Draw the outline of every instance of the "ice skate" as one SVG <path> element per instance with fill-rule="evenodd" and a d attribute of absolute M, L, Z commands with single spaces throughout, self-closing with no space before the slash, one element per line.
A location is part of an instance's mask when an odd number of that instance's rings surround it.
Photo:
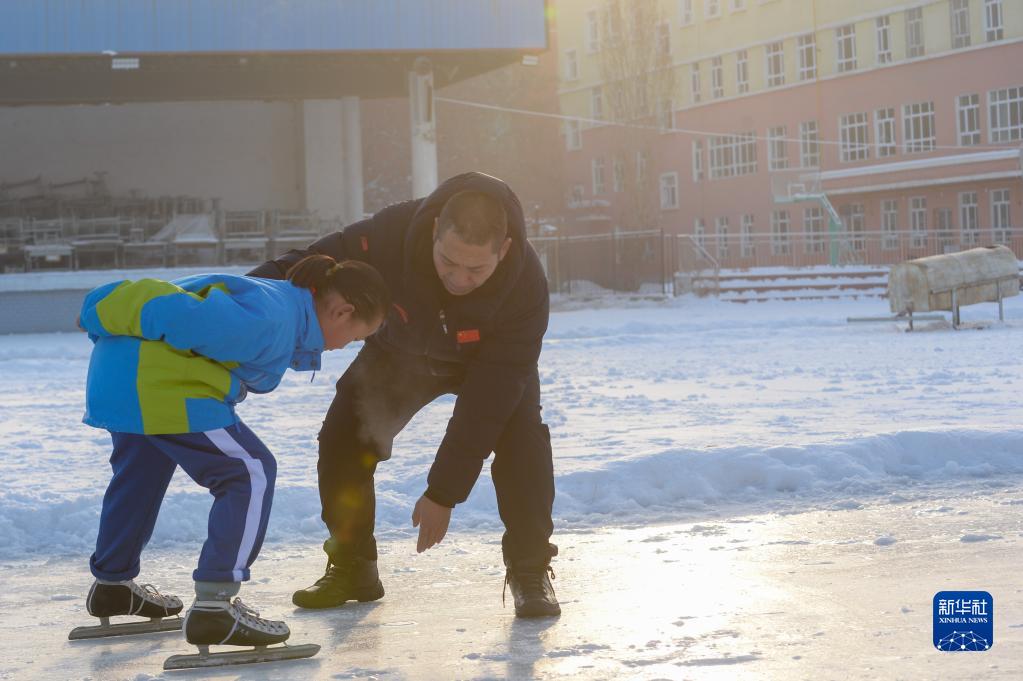
<path fill-rule="evenodd" d="M 69 640 L 75 640 L 181 630 L 183 620 L 178 615 L 182 609 L 182 602 L 175 596 L 162 594 L 150 584 L 138 585 L 132 579 L 117 583 L 106 583 L 94 582 L 88 593 L 86 604 L 89 614 L 99 618 L 100 625 L 74 628 L 69 634 Z M 109 619 L 114 616 L 134 616 L 148 618 L 148 620 L 111 624 Z"/>
<path fill-rule="evenodd" d="M 185 618 L 184 630 L 186 641 L 199 648 L 199 654 L 170 656 L 164 663 L 164 670 L 244 664 L 311 657 L 319 651 L 320 645 L 306 644 L 296 646 L 280 645 L 290 637 L 290 630 L 284 622 L 265 619 L 237 598 L 232 601 L 224 600 L 197 600 L 189 610 Z M 210 645 L 243 646 L 253 646 L 245 650 L 210 652 Z"/>

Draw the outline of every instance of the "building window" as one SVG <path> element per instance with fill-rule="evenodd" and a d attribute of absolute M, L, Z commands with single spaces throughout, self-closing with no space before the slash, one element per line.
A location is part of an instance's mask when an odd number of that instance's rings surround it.
<path fill-rule="evenodd" d="M 706 228 L 704 220 L 701 218 L 696 218 L 694 221 L 694 237 L 699 248 L 706 253 Z"/>
<path fill-rule="evenodd" d="M 787 137 L 787 131 L 785 126 L 772 127 L 768 129 L 768 158 L 769 170 L 782 170 L 788 168 Z"/>
<path fill-rule="evenodd" d="M 699 63 L 693 63 L 691 66 L 691 95 L 693 103 L 699 103 L 701 100 L 701 88 Z"/>
<path fill-rule="evenodd" d="M 577 80 L 579 76 L 576 50 L 566 50 L 564 58 L 564 79 L 567 81 L 572 81 Z"/>
<path fill-rule="evenodd" d="M 737 92 L 740 94 L 747 93 L 749 89 L 748 50 L 739 50 L 736 55 L 736 70 Z"/>
<path fill-rule="evenodd" d="M 1002 40 L 1004 36 L 1003 15 L 1003 5 L 1002 0 L 985 0 L 984 11 L 984 24 L 986 41 L 990 42 L 995 41 Z"/>
<path fill-rule="evenodd" d="M 605 192 L 605 179 L 604 175 L 605 165 L 603 157 L 596 157 L 591 161 L 592 177 L 592 193 L 599 196 Z"/>
<path fill-rule="evenodd" d="M 585 187 L 581 184 L 573 185 L 571 199 L 572 203 L 579 203 L 583 200 L 585 192 Z"/>
<path fill-rule="evenodd" d="M 805 242 L 805 252 L 808 254 L 819 254 L 825 252 L 825 225 L 823 209 L 819 206 L 804 208 L 803 221 L 803 227 Z"/>
<path fill-rule="evenodd" d="M 881 203 L 882 250 L 895 250 L 898 246 L 898 202 L 894 199 L 885 199 Z"/>
<path fill-rule="evenodd" d="M 613 158 L 612 166 L 613 174 L 612 180 L 613 182 L 613 191 L 616 193 L 622 193 L 625 189 L 625 165 L 623 159 L 617 156 Z"/>
<path fill-rule="evenodd" d="M 738 12 L 746 10 L 746 0 L 731 0 L 730 5 L 730 10 L 733 12 Z"/>
<path fill-rule="evenodd" d="M 745 214 L 741 216 L 740 239 L 741 257 L 746 258 L 752 258 L 755 254 L 755 248 L 753 238 L 753 214 Z"/>
<path fill-rule="evenodd" d="M 680 0 L 680 22 L 682 26 L 687 26 L 692 24 L 694 20 L 694 10 L 693 8 L 694 0 Z"/>
<path fill-rule="evenodd" d="M 840 118 L 840 160 L 845 163 L 869 159 L 869 125 L 867 112 L 844 115 Z"/>
<path fill-rule="evenodd" d="M 788 255 L 790 251 L 790 222 L 788 210 L 772 210 L 771 227 L 771 244 L 772 256 Z"/>
<path fill-rule="evenodd" d="M 812 80 L 816 78 L 816 50 L 815 35 L 812 33 L 798 37 L 797 41 L 798 65 L 799 65 L 798 76 L 800 81 Z"/>
<path fill-rule="evenodd" d="M 757 169 L 756 139 L 753 132 L 740 133 L 742 134 L 716 136 L 710 137 L 708 147 L 710 172 L 709 176 L 711 180 L 756 173 Z"/>
<path fill-rule="evenodd" d="M 891 30 L 890 19 L 887 15 L 876 18 L 876 64 L 881 65 L 892 63 L 891 40 Z"/>
<path fill-rule="evenodd" d="M 975 94 L 957 96 L 957 120 L 959 144 L 963 146 L 977 145 L 981 143 L 980 116 L 980 110 L 979 95 Z"/>
<path fill-rule="evenodd" d="M 591 118 L 595 120 L 602 120 L 604 116 L 604 110 L 603 93 L 601 87 L 598 86 L 591 89 Z"/>
<path fill-rule="evenodd" d="M 979 231 L 977 192 L 963 192 L 959 194 L 959 208 L 960 224 L 962 245 L 967 246 L 973 246 L 978 243 Z"/>
<path fill-rule="evenodd" d="M 971 43 L 970 32 L 969 9 L 969 0 L 951 0 L 950 5 L 951 35 L 953 49 L 969 47 Z"/>
<path fill-rule="evenodd" d="M 705 0 L 705 19 L 711 19 L 721 17 L 721 9 L 720 0 Z"/>
<path fill-rule="evenodd" d="M 905 153 L 916 153 L 934 150 L 936 142 L 934 110 L 933 101 L 903 105 L 904 139 Z"/>
<path fill-rule="evenodd" d="M 991 142 L 1002 142 L 1017 141 L 1023 139 L 1023 86 L 990 91 L 988 95 L 989 117 L 989 134 Z"/>
<path fill-rule="evenodd" d="M 1008 244 L 1011 238 L 1010 194 L 1008 189 L 1000 189 L 991 191 L 991 220 L 994 242 L 998 244 Z"/>
<path fill-rule="evenodd" d="M 565 135 L 566 139 L 566 149 L 572 151 L 582 149 L 582 143 L 581 126 L 579 121 L 574 119 L 566 121 Z"/>
<path fill-rule="evenodd" d="M 699 182 L 705 179 L 704 171 L 703 150 L 703 143 L 702 139 L 694 139 L 692 142 L 692 174 L 694 182 Z"/>
<path fill-rule="evenodd" d="M 896 155 L 896 122 L 894 108 L 883 108 L 875 111 L 875 134 L 878 159 L 891 156 Z"/>
<path fill-rule="evenodd" d="M 646 116 L 648 112 L 648 89 L 646 76 L 637 77 L 634 84 L 635 90 L 635 114 L 641 116 Z M 624 110 L 624 102 L 623 107 Z"/>
<path fill-rule="evenodd" d="M 838 72 L 848 72 L 856 69 L 856 54 L 855 25 L 850 24 L 836 29 L 836 61 Z"/>
<path fill-rule="evenodd" d="M 917 7 L 905 11 L 906 54 L 907 58 L 914 58 L 923 56 L 924 52 L 924 39 L 922 15 L 922 7 Z"/>
<path fill-rule="evenodd" d="M 670 57 L 671 51 L 670 26 L 666 23 L 662 23 L 657 25 L 657 41 L 656 43 L 658 56 L 663 57 Z"/>
<path fill-rule="evenodd" d="M 636 176 L 637 184 L 641 186 L 645 185 L 647 178 L 647 174 L 649 159 L 649 152 L 643 150 L 637 151 L 636 158 Z"/>
<path fill-rule="evenodd" d="M 785 84 L 784 61 L 784 45 L 782 41 L 777 41 L 766 45 L 765 49 L 766 63 L 766 78 L 768 87 L 776 87 Z"/>
<path fill-rule="evenodd" d="M 865 236 L 865 227 L 864 206 L 861 202 L 852 204 L 846 204 L 840 207 L 839 212 L 845 227 L 845 231 L 849 235 L 852 249 L 858 252 L 864 251 L 866 247 Z"/>
<path fill-rule="evenodd" d="M 599 16 L 597 10 L 591 10 L 586 13 L 586 47 L 588 53 L 594 53 L 600 50 Z"/>
<path fill-rule="evenodd" d="M 818 126 L 816 121 L 805 121 L 800 124 L 800 159 L 801 167 L 806 168 L 816 168 L 820 166 L 820 147 Z"/>
<path fill-rule="evenodd" d="M 926 197 L 910 197 L 910 214 L 911 246 L 914 248 L 925 248 L 927 237 L 927 201 Z"/>
<path fill-rule="evenodd" d="M 658 127 L 662 133 L 670 132 L 674 127 L 674 116 L 673 101 L 669 99 L 664 99 L 659 102 L 658 111 Z"/>
<path fill-rule="evenodd" d="M 723 261 L 729 257 L 728 235 L 729 231 L 729 221 L 727 217 L 718 217 L 715 223 L 716 239 L 717 247 L 716 251 L 718 260 Z"/>
<path fill-rule="evenodd" d="M 712 90 L 712 97 L 716 99 L 720 98 L 724 96 L 723 74 L 723 62 L 722 57 L 718 56 L 713 58 L 711 64 Z"/>
<path fill-rule="evenodd" d="M 660 176 L 660 200 L 661 210 L 678 209 L 678 182 L 677 173 L 676 172 L 665 173 Z"/>
<path fill-rule="evenodd" d="M 935 226 L 939 249 L 941 253 L 955 252 L 956 248 L 954 237 L 952 221 L 952 208 L 937 208 L 934 210 Z"/>

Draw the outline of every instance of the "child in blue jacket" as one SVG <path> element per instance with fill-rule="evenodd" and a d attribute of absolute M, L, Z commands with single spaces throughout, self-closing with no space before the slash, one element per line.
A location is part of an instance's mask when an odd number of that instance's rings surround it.
<path fill-rule="evenodd" d="M 104 497 L 96 549 L 89 562 L 95 581 L 87 596 L 87 609 L 93 616 L 134 615 L 156 618 L 180 613 L 181 600 L 133 582 L 140 571 L 140 553 L 151 536 L 163 497 L 177 465 L 214 496 L 206 538 L 194 573 L 196 600 L 185 619 L 185 636 L 190 644 L 265 645 L 285 640 L 290 633 L 285 623 L 265 620 L 234 597 L 259 552 L 268 521 L 276 473 L 276 460 L 263 443 L 239 420 L 234 408 L 247 394 L 273 391 L 289 367 L 299 372 L 319 369 L 321 353 L 364 338 L 378 330 L 390 305 L 387 287 L 377 270 L 357 260 L 338 263 L 326 255 L 312 255 L 293 265 L 284 281 L 227 275 L 200 275 L 169 282 L 151 279 L 113 282 L 93 290 L 85 297 L 78 323 L 94 342 L 88 374 L 84 423 L 111 431 L 113 476 Z"/>

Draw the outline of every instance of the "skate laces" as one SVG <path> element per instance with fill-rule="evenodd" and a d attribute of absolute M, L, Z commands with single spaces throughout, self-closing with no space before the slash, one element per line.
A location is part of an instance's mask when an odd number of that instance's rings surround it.
<path fill-rule="evenodd" d="M 515 571 L 510 568 L 507 570 L 504 585 L 502 592 L 502 606 L 505 605 L 507 587 L 514 576 L 524 591 L 528 593 L 533 592 L 543 592 L 543 579 L 545 575 L 549 575 L 550 581 L 556 579 L 556 575 L 552 567 L 548 564 L 540 570 L 519 570 Z M 552 594 L 556 595 L 552 583 L 551 588 Z"/>
<path fill-rule="evenodd" d="M 174 596 L 170 595 L 164 595 L 153 585 L 149 583 L 141 584 L 137 584 L 134 580 L 130 580 L 127 584 L 133 595 L 132 602 L 131 614 L 134 615 L 138 614 L 147 602 L 151 602 L 163 608 L 166 616 L 170 616 L 169 608 L 177 604 L 178 599 Z M 139 596 L 139 603 L 137 607 L 134 607 L 134 595 Z"/>
<path fill-rule="evenodd" d="M 240 623 L 252 628 L 272 634 L 282 634 L 287 633 L 288 629 L 284 622 L 269 620 L 261 617 L 258 611 L 242 602 L 240 598 L 236 598 L 232 601 L 228 601 L 228 609 L 234 617 L 234 624 L 221 642 L 221 644 L 229 640 L 237 629 Z"/>

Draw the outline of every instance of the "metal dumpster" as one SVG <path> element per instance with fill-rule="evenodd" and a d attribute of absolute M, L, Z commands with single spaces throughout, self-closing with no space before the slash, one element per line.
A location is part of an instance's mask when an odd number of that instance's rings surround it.
<path fill-rule="evenodd" d="M 1000 320 L 1003 316 L 1001 304 L 1002 299 L 1020 294 L 1019 264 L 1015 255 L 1009 248 L 1000 245 L 973 249 L 956 253 L 926 257 L 901 263 L 892 267 L 889 276 L 887 292 L 891 311 L 897 315 L 943 310 L 953 312 L 953 326 L 959 327 L 959 307 L 982 302 L 999 302 Z"/>

